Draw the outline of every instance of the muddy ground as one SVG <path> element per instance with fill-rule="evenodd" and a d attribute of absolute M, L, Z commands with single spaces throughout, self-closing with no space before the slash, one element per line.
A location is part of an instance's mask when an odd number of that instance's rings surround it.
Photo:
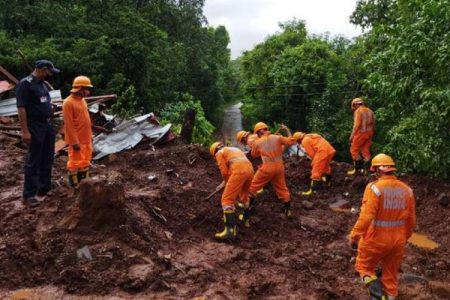
<path fill-rule="evenodd" d="M 345 238 L 357 218 L 349 209 L 359 207 L 366 179 L 360 177 L 349 180 L 345 179 L 345 172 L 349 166 L 344 163 L 334 163 L 335 174 L 332 187 L 306 202 L 298 194 L 309 185 L 309 161 L 291 157 L 286 160 L 287 179 L 294 203 L 292 219 L 286 219 L 281 213 L 281 206 L 271 188 L 267 188 L 258 198 L 259 206 L 250 228 L 238 227 L 239 238 L 233 243 L 220 243 L 213 240 L 214 233 L 222 228 L 220 193 L 209 200 L 203 200 L 221 181 L 218 170 L 206 149 L 195 145 L 167 145 L 154 151 L 143 145 L 132 150 L 112 155 L 94 164 L 92 172 L 97 179 L 86 182 L 87 186 L 104 185 L 103 198 L 113 197 L 117 203 L 112 206 L 85 205 L 80 217 L 79 189 L 73 192 L 67 186 L 64 168 L 67 156 L 56 157 L 53 176 L 54 188 L 52 195 L 37 208 L 26 208 L 21 204 L 22 168 L 25 150 L 17 147 L 17 140 L 0 134 L 0 299 L 93 299 L 114 296 L 121 298 L 150 299 L 154 298 L 185 299 L 249 299 L 264 298 L 287 299 L 365 299 L 366 294 L 353 269 L 354 252 L 347 246 Z M 414 188 L 417 204 L 417 230 L 441 245 L 436 250 L 427 250 L 408 244 L 400 280 L 400 299 L 450 299 L 450 209 L 439 204 L 439 195 L 450 192 L 450 183 L 417 176 L 400 175 Z M 349 202 L 340 213 L 330 209 L 329 205 L 340 200 Z"/>

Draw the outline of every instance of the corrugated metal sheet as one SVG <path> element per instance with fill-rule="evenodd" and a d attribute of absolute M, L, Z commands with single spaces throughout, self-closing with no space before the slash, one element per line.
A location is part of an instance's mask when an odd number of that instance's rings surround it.
<path fill-rule="evenodd" d="M 94 145 L 94 151 L 96 154 L 93 159 L 96 160 L 108 155 L 114 153 L 133 148 L 135 146 L 146 136 L 147 138 L 152 139 L 152 144 L 154 143 L 162 137 L 169 131 L 171 124 L 164 126 L 164 127 L 150 123 L 146 120 L 153 114 L 148 114 L 133 119 L 123 123 L 114 128 L 114 132 L 110 134 L 105 134 L 103 133 L 95 137 L 93 141 Z"/>
<path fill-rule="evenodd" d="M 10 99 L 0 100 L 0 116 L 15 116 L 17 115 L 16 98 L 8 98 Z M 60 102 L 62 101 L 61 96 L 61 91 L 59 90 L 52 90 L 54 91 L 50 91 L 50 95 L 52 102 Z"/>
<path fill-rule="evenodd" d="M 95 103 L 91 105 L 89 105 L 89 112 L 93 113 L 94 114 L 98 112 L 99 104 L 100 103 Z M 111 115 L 104 113 L 103 114 L 108 122 L 109 121 L 110 121 L 114 119 L 116 117 L 113 115 Z"/>

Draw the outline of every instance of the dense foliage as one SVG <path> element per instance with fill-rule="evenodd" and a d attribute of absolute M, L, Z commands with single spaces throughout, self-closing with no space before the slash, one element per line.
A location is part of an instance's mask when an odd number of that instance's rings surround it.
<path fill-rule="evenodd" d="M 216 109 L 219 105 L 230 100 L 233 81 L 230 77 L 230 54 L 227 48 L 229 37 L 223 25 L 216 28 L 208 27 L 202 11 L 205 0 L 178 1 L 174 0 L 140 1 L 113 0 L 107 1 L 96 0 L 92 1 L 80 0 L 67 1 L 49 0 L 34 1 L 0 0 L 0 63 L 16 76 L 25 76 L 28 72 L 16 51 L 20 49 L 31 64 L 37 59 L 44 58 L 51 59 L 63 71 L 56 79 L 55 87 L 61 87 L 66 96 L 72 79 L 79 74 L 89 75 L 95 86 L 94 94 L 118 93 L 120 103 L 112 107 L 119 113 L 132 113 L 140 111 L 158 111 L 167 103 L 174 102 L 178 93 L 187 93 L 200 100 L 208 117 L 214 120 Z"/>
<path fill-rule="evenodd" d="M 351 98 L 363 97 L 376 114 L 377 124 L 373 153 L 382 151 L 394 156 L 402 170 L 450 178 L 450 0 L 359 0 L 350 21 L 367 31 L 354 40 L 324 35 L 309 35 L 303 21 L 293 20 L 280 24 L 280 31 L 230 63 L 229 37 L 225 27 L 209 28 L 203 13 L 204 0 L 145 0 L 75 1 L 47 0 L 38 1 L 0 0 L 0 63 L 17 76 L 26 75 L 27 71 L 16 51 L 20 48 L 30 62 L 40 58 L 50 58 L 63 70 L 56 83 L 66 95 L 71 81 L 76 75 L 83 74 L 90 76 L 95 86 L 95 94 L 118 93 L 119 99 L 113 106 L 114 111 L 125 116 L 152 111 L 163 114 L 164 118 L 180 127 L 184 109 L 191 106 L 197 110 L 198 124 L 193 140 L 205 144 L 209 142 L 215 125 L 220 123 L 218 111 L 228 102 L 244 101 L 245 126 L 249 128 L 258 121 L 264 121 L 273 126 L 283 123 L 295 130 L 318 132 L 325 136 L 338 150 L 337 160 L 349 160 L 348 142 L 352 124 Z"/>
<path fill-rule="evenodd" d="M 395 156 L 404 170 L 446 177 L 450 177 L 450 21 L 450 0 L 421 0 L 371 1 L 360 1 L 352 17 L 353 22 L 362 26 L 371 26 L 371 30 L 364 38 L 365 47 L 371 51 L 363 63 L 368 76 L 364 80 L 365 88 L 371 91 L 373 104 L 377 108 L 376 112 L 378 119 L 378 140 L 379 148 Z"/>
<path fill-rule="evenodd" d="M 180 133 L 184 120 L 185 111 L 189 108 L 194 109 L 196 113 L 195 124 L 192 138 L 192 142 L 201 144 L 208 147 L 213 141 L 213 135 L 215 128 L 206 118 L 201 103 L 188 94 L 183 94 L 179 96 L 178 102 L 168 103 L 161 112 L 163 123 L 170 123 L 173 125 L 172 129 Z"/>
<path fill-rule="evenodd" d="M 246 109 L 245 113 L 252 124 L 258 120 L 284 122 L 294 129 L 319 132 L 328 138 L 338 149 L 340 158 L 349 158 L 347 141 L 351 128 L 352 117 L 349 104 L 351 99 L 357 96 L 363 97 L 375 111 L 377 119 L 377 130 L 374 142 L 373 152 L 385 152 L 394 156 L 402 170 L 434 175 L 449 178 L 450 171 L 450 2 L 446 0 L 366 0 L 358 2 L 357 7 L 351 18 L 352 23 L 369 30 L 352 42 L 341 38 L 330 39 L 326 36 L 309 36 L 302 22 L 295 20 L 281 25 L 282 31 L 270 37 L 240 58 L 241 68 L 241 81 Z"/>
<path fill-rule="evenodd" d="M 354 53 L 360 49 L 356 46 L 350 50 L 350 41 L 340 37 L 330 39 L 326 36 L 308 36 L 305 28 L 305 24 L 301 21 L 294 20 L 280 25 L 283 32 L 269 37 L 265 42 L 256 46 L 253 50 L 246 52 L 240 60 L 241 66 L 241 83 L 244 95 L 244 113 L 253 125 L 258 120 L 283 123 L 296 130 L 319 132 L 335 145 L 341 153 L 346 153 L 348 146 L 347 142 L 351 126 L 351 115 L 349 100 L 359 94 L 358 78 L 354 75 L 359 73 L 357 61 L 361 59 Z"/>

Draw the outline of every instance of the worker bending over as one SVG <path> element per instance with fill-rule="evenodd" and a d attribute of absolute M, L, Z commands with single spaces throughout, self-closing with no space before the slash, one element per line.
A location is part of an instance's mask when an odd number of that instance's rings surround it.
<path fill-rule="evenodd" d="M 235 147 L 225 147 L 221 142 L 216 142 L 211 145 L 210 150 L 211 155 L 214 157 L 218 165 L 223 179 L 225 183 L 225 188 L 221 200 L 224 218 L 225 227 L 222 232 L 217 233 L 215 236 L 218 240 L 233 239 L 236 237 L 236 224 L 235 201 L 239 198 L 244 207 L 243 220 L 246 226 L 249 226 L 249 189 L 254 173 L 253 166 L 242 151 Z"/>
<path fill-rule="evenodd" d="M 254 126 L 254 133 L 258 135 L 258 139 L 253 143 L 251 154 L 254 157 L 261 157 L 262 161 L 262 165 L 257 171 L 252 181 L 249 191 L 251 199 L 250 202 L 250 211 L 254 210 L 254 200 L 258 191 L 270 182 L 274 188 L 278 197 L 284 204 L 283 210 L 286 216 L 291 216 L 291 203 L 290 194 L 286 184 L 285 175 L 285 170 L 283 160 L 283 145 L 289 146 L 295 144 L 293 137 L 286 137 L 279 135 L 270 134 L 267 124 L 260 122 Z"/>
<path fill-rule="evenodd" d="M 294 140 L 301 145 L 307 154 L 312 160 L 311 182 L 309 191 L 302 192 L 303 197 L 311 195 L 319 189 L 322 181 L 329 183 L 331 179 L 332 169 L 330 164 L 336 152 L 330 143 L 320 135 L 315 133 L 306 134 L 302 132 L 296 132 L 293 136 Z"/>

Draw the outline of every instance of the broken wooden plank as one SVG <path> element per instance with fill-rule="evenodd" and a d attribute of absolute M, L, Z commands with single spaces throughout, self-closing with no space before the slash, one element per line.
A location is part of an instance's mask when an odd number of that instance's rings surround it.
<path fill-rule="evenodd" d="M 18 81 L 18 79 L 16 78 L 0 65 L 0 75 L 2 75 L 6 80 L 15 85 L 17 85 Z"/>
<path fill-rule="evenodd" d="M 20 126 L 10 126 L 0 125 L 0 130 L 9 131 L 19 131 L 21 130 Z"/>
<path fill-rule="evenodd" d="M 67 146 L 64 140 L 61 139 L 55 142 L 55 152 L 54 152 L 55 154 L 62 150 L 63 149 Z"/>

